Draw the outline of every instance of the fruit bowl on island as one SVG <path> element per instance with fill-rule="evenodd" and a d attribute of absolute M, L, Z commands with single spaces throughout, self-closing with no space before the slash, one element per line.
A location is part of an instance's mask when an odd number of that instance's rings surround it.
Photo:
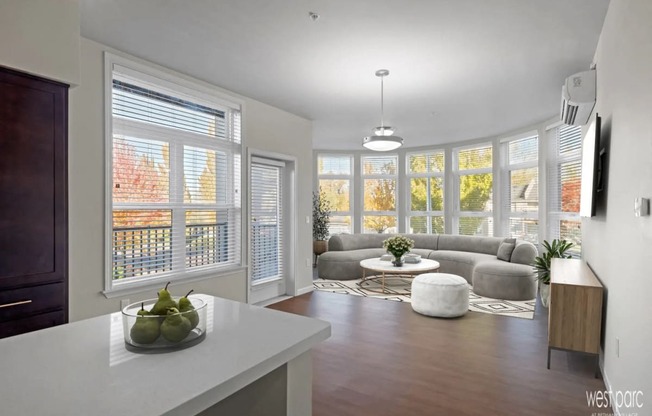
<path fill-rule="evenodd" d="M 162 352 L 190 347 L 200 342 L 206 337 L 207 305 L 201 298 L 186 296 L 180 298 L 170 296 L 167 287 L 160 291 L 158 299 L 151 299 L 131 304 L 122 309 L 123 327 L 124 337 L 127 349 L 136 352 Z"/>

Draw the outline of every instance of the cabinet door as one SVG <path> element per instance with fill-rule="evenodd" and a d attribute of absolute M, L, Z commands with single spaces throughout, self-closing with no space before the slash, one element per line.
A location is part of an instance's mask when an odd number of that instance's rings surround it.
<path fill-rule="evenodd" d="M 67 282 L 67 98 L 68 90 L 67 86 L 6 69 L 0 68 L 0 290 L 54 282 Z"/>

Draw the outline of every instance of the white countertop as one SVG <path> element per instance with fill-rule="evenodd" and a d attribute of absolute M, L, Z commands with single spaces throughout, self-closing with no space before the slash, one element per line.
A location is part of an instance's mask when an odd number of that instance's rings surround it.
<path fill-rule="evenodd" d="M 0 340 L 0 412 L 3 416 L 18 415 L 58 415 L 65 416 L 88 415 L 136 416 L 155 415 L 193 415 L 226 397 L 274 369 L 300 355 L 330 336 L 330 324 L 319 320 L 244 304 L 210 296 L 200 295 L 208 302 L 207 335 L 203 342 L 187 349 L 161 354 L 140 354 L 127 351 L 124 344 L 121 313 L 116 313 Z"/>

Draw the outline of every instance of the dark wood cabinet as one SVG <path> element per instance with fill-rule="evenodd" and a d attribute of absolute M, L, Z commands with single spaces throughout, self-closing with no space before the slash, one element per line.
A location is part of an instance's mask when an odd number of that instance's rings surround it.
<path fill-rule="evenodd" d="M 67 322 L 68 312 L 68 291 L 67 142 L 68 86 L 5 68 L 0 68 L 0 338 Z"/>

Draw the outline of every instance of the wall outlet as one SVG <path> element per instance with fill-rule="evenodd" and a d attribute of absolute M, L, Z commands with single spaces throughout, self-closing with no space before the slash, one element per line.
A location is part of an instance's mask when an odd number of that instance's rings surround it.
<path fill-rule="evenodd" d="M 620 356 L 620 343 L 619 338 L 615 338 L 615 349 L 616 357 L 619 358 Z"/>
<path fill-rule="evenodd" d="M 128 299 L 122 299 L 120 302 L 120 307 L 121 311 L 123 309 L 130 304 L 130 300 Z"/>
<path fill-rule="evenodd" d="M 306 263 L 305 261 L 306 267 L 311 267 L 312 265 L 311 259 L 310 258 L 306 258 Z"/>
<path fill-rule="evenodd" d="M 310 224 L 311 218 L 310 216 L 306 216 L 306 224 Z"/>

